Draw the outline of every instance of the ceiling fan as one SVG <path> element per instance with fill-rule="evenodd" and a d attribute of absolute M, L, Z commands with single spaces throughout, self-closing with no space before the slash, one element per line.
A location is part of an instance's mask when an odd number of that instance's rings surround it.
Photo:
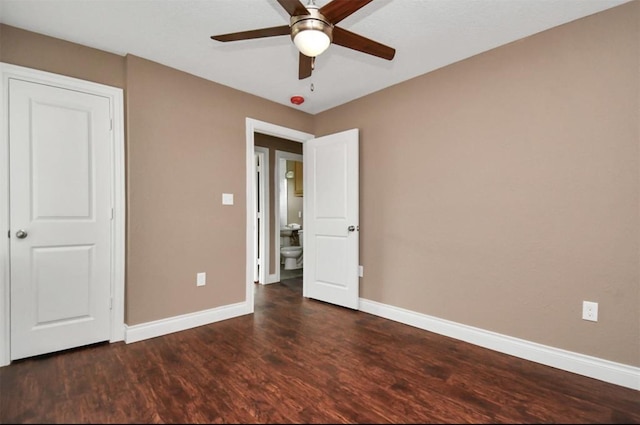
<path fill-rule="evenodd" d="M 299 57 L 299 79 L 310 77 L 315 64 L 315 57 L 322 53 L 331 43 L 389 60 L 394 59 L 395 49 L 336 26 L 341 21 L 373 0 L 333 0 L 319 9 L 315 4 L 315 0 L 309 0 L 309 4 L 305 7 L 299 0 L 277 0 L 290 16 L 290 25 L 286 25 L 212 36 L 211 38 L 218 41 L 226 42 L 285 35 L 289 35 L 300 52 Z"/>

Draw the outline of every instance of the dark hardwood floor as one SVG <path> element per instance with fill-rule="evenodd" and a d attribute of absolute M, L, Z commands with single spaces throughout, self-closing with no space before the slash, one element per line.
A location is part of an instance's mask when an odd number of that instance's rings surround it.
<path fill-rule="evenodd" d="M 0 423 L 640 423 L 640 392 L 530 362 L 370 315 L 302 298 L 300 278 L 256 288 L 256 313 L 132 344 L 101 344 L 13 362 L 10 366 L 0 368 Z"/>

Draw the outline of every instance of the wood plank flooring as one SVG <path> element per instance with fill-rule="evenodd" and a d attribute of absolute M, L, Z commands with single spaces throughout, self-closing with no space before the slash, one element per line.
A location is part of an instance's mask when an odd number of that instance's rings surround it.
<path fill-rule="evenodd" d="M 640 392 L 530 362 L 370 315 L 302 298 L 300 278 L 266 286 L 256 285 L 255 314 L 131 344 L 101 344 L 18 361 L 0 369 L 0 423 L 416 423 L 640 423 Z"/>

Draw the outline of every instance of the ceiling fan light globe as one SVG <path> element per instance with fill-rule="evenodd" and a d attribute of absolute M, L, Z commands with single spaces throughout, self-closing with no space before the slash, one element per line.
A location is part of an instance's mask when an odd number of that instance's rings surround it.
<path fill-rule="evenodd" d="M 329 47 L 331 40 L 329 36 L 323 31 L 313 29 L 309 29 L 298 32 L 295 36 L 293 42 L 301 53 L 309 57 L 315 57 L 321 54 Z"/>

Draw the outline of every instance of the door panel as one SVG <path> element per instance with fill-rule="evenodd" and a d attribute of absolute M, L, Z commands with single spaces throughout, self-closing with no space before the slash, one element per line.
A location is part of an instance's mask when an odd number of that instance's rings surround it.
<path fill-rule="evenodd" d="M 303 250 L 305 254 L 304 281 L 304 294 L 308 297 L 354 309 L 359 308 L 359 280 L 358 275 L 359 253 L 359 197 L 358 129 L 343 132 L 310 140 L 304 143 L 305 218 L 304 225 L 305 233 Z M 348 230 L 351 225 L 354 231 Z"/>
<path fill-rule="evenodd" d="M 11 264 L 11 360 L 70 348 L 106 340 L 110 338 L 111 260 L 111 150 L 110 103 L 109 98 L 71 90 L 13 79 L 9 81 L 9 105 Z M 17 236 L 19 229 L 26 232 L 24 239 Z"/>
<path fill-rule="evenodd" d="M 90 317 L 90 303 L 89 292 L 86 282 L 90 281 L 91 275 L 91 264 L 94 251 L 92 246 L 68 246 L 64 247 L 37 247 L 32 250 L 33 281 L 36 305 L 36 326 L 45 326 L 54 322 L 60 322 L 64 320 L 76 320 Z M 63 294 L 73 294 L 73 298 L 61 296 Z M 65 263 L 68 267 L 59 267 Z"/>
<path fill-rule="evenodd" d="M 36 172 L 32 181 L 32 202 L 33 219 L 60 220 L 82 218 L 89 219 L 92 213 L 91 172 L 89 158 L 89 145 L 86 140 L 90 124 L 90 116 L 87 111 L 79 110 L 62 105 L 50 105 L 33 99 L 30 105 L 32 129 L 34 133 L 31 137 L 31 168 Z M 60 164 L 74 164 L 70 167 L 60 168 Z"/>

